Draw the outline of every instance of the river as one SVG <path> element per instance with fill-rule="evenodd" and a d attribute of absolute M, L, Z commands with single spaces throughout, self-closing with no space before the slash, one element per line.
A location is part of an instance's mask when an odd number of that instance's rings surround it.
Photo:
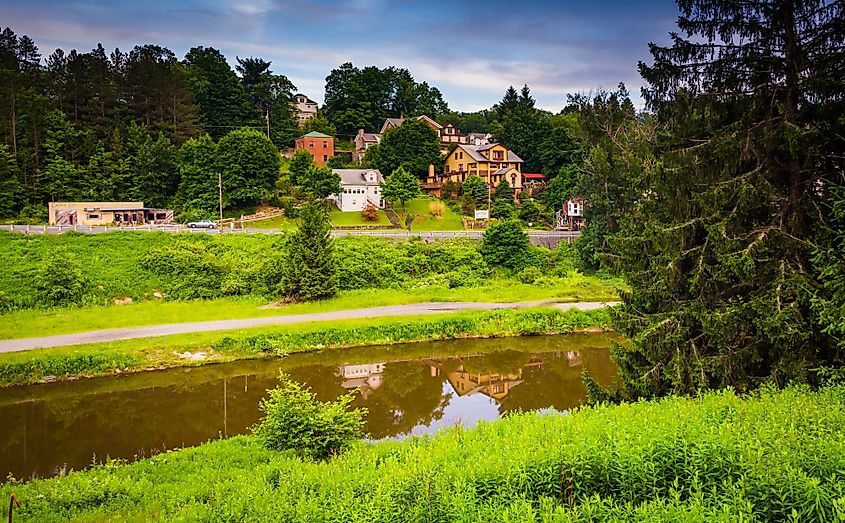
<path fill-rule="evenodd" d="M 429 433 L 458 423 L 469 428 L 481 420 L 494 420 L 512 411 L 551 408 L 564 412 L 582 403 L 586 395 L 581 379 L 582 369 L 588 369 L 600 384 L 609 385 L 617 372 L 609 357 L 609 346 L 618 339 L 612 334 L 580 334 L 570 335 L 446 341 L 332 350 L 300 354 L 280 359 L 265 359 L 0 389 L 0 474 L 21 479 L 52 476 L 64 469 L 77 470 L 110 457 L 132 460 L 173 448 L 196 445 L 212 439 L 246 433 L 260 418 L 259 404 L 267 389 L 275 386 L 280 370 L 311 387 L 320 400 L 330 400 L 356 387 L 360 392 L 353 405 L 369 408 L 365 429 L 370 439 L 399 438 Z"/>

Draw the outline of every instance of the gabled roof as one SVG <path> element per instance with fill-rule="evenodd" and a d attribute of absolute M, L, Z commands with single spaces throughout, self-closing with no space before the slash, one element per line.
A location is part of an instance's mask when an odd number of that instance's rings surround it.
<path fill-rule="evenodd" d="M 510 172 L 511 171 L 515 171 L 517 170 L 511 167 L 506 167 L 498 170 L 492 173 L 494 175 L 504 175 Z"/>
<path fill-rule="evenodd" d="M 301 137 L 303 138 L 307 137 L 312 138 L 333 138 L 330 136 L 316 131 L 312 131 Z"/>
<path fill-rule="evenodd" d="M 380 133 L 383 134 L 387 130 L 394 127 L 399 127 L 404 122 L 404 118 L 387 118 L 383 124 Z"/>
<path fill-rule="evenodd" d="M 340 176 L 341 180 L 341 186 L 364 185 L 377 186 L 384 182 L 383 176 L 378 169 L 333 169 L 332 171 Z M 376 180 L 373 182 L 367 181 L 366 173 L 373 172 L 376 174 Z"/>
<path fill-rule="evenodd" d="M 493 160 L 486 157 L 480 152 L 501 144 L 493 144 L 478 146 L 463 144 L 458 144 L 455 150 L 461 149 L 469 154 L 472 158 L 478 162 L 498 162 L 519 163 L 523 163 L 523 160 L 516 154 L 505 147 L 507 151 L 507 160 Z"/>
<path fill-rule="evenodd" d="M 375 133 L 363 133 L 358 136 L 361 136 L 365 142 L 376 142 L 376 143 L 380 142 L 381 138 L 381 134 Z"/>
<path fill-rule="evenodd" d="M 295 96 L 294 94 L 294 98 L 303 97 L 306 99 L 306 102 L 303 103 L 315 104 L 316 105 L 317 103 L 309 98 L 309 97 L 303 94 L 299 93 L 298 92 Z"/>

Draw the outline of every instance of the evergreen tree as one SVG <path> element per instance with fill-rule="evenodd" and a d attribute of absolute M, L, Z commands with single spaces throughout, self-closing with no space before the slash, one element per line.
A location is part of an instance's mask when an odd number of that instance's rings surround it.
<path fill-rule="evenodd" d="M 486 182 L 477 175 L 469 175 L 462 185 L 463 193 L 472 197 L 477 205 L 487 205 L 489 197 L 489 188 Z"/>
<path fill-rule="evenodd" d="M 518 220 L 504 220 L 494 224 L 485 231 L 480 251 L 489 264 L 513 269 L 519 267 L 524 263 L 529 250 L 530 244 L 528 235 L 523 231 L 522 226 Z"/>
<path fill-rule="evenodd" d="M 635 211 L 627 215 L 613 244 L 631 288 L 615 318 L 615 326 L 633 342 L 615 351 L 624 385 L 622 394 L 630 397 L 671 392 L 694 393 L 702 388 L 735 387 L 743 391 L 769 381 L 778 384 L 815 379 L 814 368 L 842 364 L 842 355 L 821 328 L 812 297 L 825 293 L 810 268 L 813 239 L 830 218 L 820 203 L 830 179 L 841 178 L 843 136 L 838 125 L 844 102 L 845 8 L 842 2 L 722 1 L 681 0 L 678 27 L 686 38 L 674 33 L 671 47 L 650 45 L 654 63 L 639 66 L 647 85 L 645 99 L 665 132 L 655 140 L 660 162 L 647 161 Z"/>
<path fill-rule="evenodd" d="M 330 298 L 336 294 L 337 286 L 337 271 L 333 253 L 333 242 L 330 236 L 330 227 L 327 208 L 322 202 L 313 202 L 303 207 L 300 212 L 301 223 L 296 232 L 290 235 L 288 242 L 288 254 L 284 269 L 284 297 L 293 301 L 310 301 Z"/>

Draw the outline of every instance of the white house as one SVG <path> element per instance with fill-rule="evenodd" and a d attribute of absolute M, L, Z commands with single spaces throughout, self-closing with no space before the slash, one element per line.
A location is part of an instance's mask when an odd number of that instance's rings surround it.
<path fill-rule="evenodd" d="M 306 96 L 302 94 L 296 94 L 291 104 L 294 108 L 297 114 L 298 122 L 301 124 L 314 117 L 317 115 L 318 107 L 317 103 Z"/>
<path fill-rule="evenodd" d="M 340 210 L 344 212 L 361 211 L 370 203 L 379 208 L 384 208 L 384 202 L 382 198 L 380 185 L 384 180 L 383 176 L 378 169 L 333 169 L 333 172 L 339 174 L 341 181 L 341 194 L 331 195 Z"/>

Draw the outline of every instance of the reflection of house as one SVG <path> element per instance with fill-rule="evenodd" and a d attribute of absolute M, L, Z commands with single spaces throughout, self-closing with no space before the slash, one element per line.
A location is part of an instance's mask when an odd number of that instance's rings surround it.
<path fill-rule="evenodd" d="M 514 374 L 510 374 L 504 375 L 495 373 L 487 374 L 474 374 L 465 370 L 465 368 L 462 364 L 458 369 L 448 374 L 447 378 L 453 389 L 460 396 L 472 395 L 479 393 L 483 394 L 498 400 L 504 398 L 509 393 L 511 388 L 522 383 L 522 369 L 520 369 Z"/>
<path fill-rule="evenodd" d="M 351 389 L 358 388 L 365 399 L 370 392 L 379 388 L 382 383 L 385 362 L 355 365 L 344 365 L 338 368 L 337 375 L 343 378 L 342 386 L 346 389 Z"/>
<path fill-rule="evenodd" d="M 312 154 L 315 165 L 321 167 L 326 165 L 329 158 L 333 157 L 335 153 L 334 148 L 334 138 L 328 135 L 314 131 L 296 139 L 295 144 L 295 150 L 303 149 L 308 151 Z"/>
<path fill-rule="evenodd" d="M 577 198 L 573 198 L 563 203 L 561 210 L 557 211 L 556 215 L 558 227 L 559 228 L 570 230 L 579 230 L 584 225 L 583 212 L 583 202 Z"/>
<path fill-rule="evenodd" d="M 451 181 L 461 184 L 471 175 L 477 175 L 487 182 L 490 186 L 495 186 L 506 180 L 516 192 L 523 188 L 523 177 L 521 172 L 523 160 L 512 151 L 500 144 L 493 144 L 478 146 L 460 144 L 446 157 L 443 175 L 428 176 L 427 184 L 436 184 Z"/>
<path fill-rule="evenodd" d="M 582 358 L 579 352 L 575 351 L 567 351 L 566 356 L 569 366 L 578 366 L 583 363 Z"/>
<path fill-rule="evenodd" d="M 375 169 L 333 169 L 333 172 L 340 176 L 341 193 L 337 195 L 331 195 L 330 198 L 334 199 L 339 209 L 345 212 L 362 211 L 369 203 L 379 208 L 384 208 L 384 201 L 381 196 L 380 184 L 385 180 L 379 170 Z"/>
<path fill-rule="evenodd" d="M 92 225 L 123 224 L 136 225 L 150 223 L 170 223 L 173 218 L 173 210 L 148 208 L 144 207 L 143 202 L 48 202 L 48 219 L 50 225 Z"/>
<path fill-rule="evenodd" d="M 317 103 L 306 96 L 302 94 L 296 94 L 292 103 L 296 110 L 298 122 L 301 124 L 310 119 L 316 116 L 318 108 Z"/>

